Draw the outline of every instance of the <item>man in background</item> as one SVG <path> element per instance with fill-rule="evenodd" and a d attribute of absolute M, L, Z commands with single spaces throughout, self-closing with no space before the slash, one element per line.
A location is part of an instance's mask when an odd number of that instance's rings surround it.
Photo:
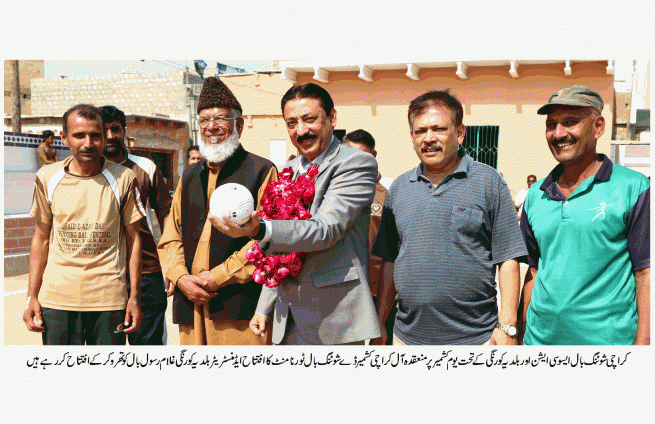
<path fill-rule="evenodd" d="M 37 157 L 39 168 L 49 164 L 52 164 L 58 161 L 56 153 L 56 150 L 53 145 L 55 136 L 53 131 L 49 130 L 44 130 L 42 135 L 43 142 L 37 147 Z"/>
<path fill-rule="evenodd" d="M 198 146 L 193 145 L 188 148 L 188 165 L 191 165 L 196 163 L 202 160 L 203 158 L 202 154 L 201 154 Z"/>
<path fill-rule="evenodd" d="M 514 204 L 517 214 L 518 218 L 520 219 L 522 212 L 524 202 L 528 192 L 530 188 L 537 180 L 535 175 L 532 174 L 527 177 L 527 188 L 520 190 L 514 200 Z"/>
<path fill-rule="evenodd" d="M 150 209 L 154 209 L 160 228 L 163 228 L 165 220 L 169 213 L 172 200 L 160 171 L 150 159 L 134 155 L 128 153 L 125 142 L 126 138 L 126 121 L 124 112 L 112 105 L 108 105 L 101 108 L 106 140 L 104 150 L 104 156 L 111 161 L 132 170 L 136 176 L 138 187 L 139 196 L 147 215 L 141 220 L 140 228 L 142 251 L 142 270 L 140 282 L 141 302 L 143 317 L 141 327 L 135 332 L 128 334 L 129 345 L 163 345 L 166 338 L 165 331 L 165 313 L 167 305 L 167 299 L 164 280 L 154 237 L 153 223 L 151 218 Z M 132 281 L 128 281 L 128 292 L 132 285 Z"/>
<path fill-rule="evenodd" d="M 387 189 L 382 185 L 380 181 L 382 177 L 378 171 L 375 196 L 371 208 L 369 232 L 369 253 L 370 253 L 378 231 L 380 224 L 384 202 L 387 194 Z M 375 140 L 370 133 L 362 129 L 358 129 L 349 133 L 344 136 L 343 142 L 353 147 L 366 152 L 377 158 L 377 152 L 375 148 Z M 374 302 L 377 305 L 379 282 L 381 277 L 382 265 L 383 262 L 381 258 L 371 254 L 369 261 L 369 285 Z M 373 339 L 370 344 L 386 344 L 391 345 L 393 332 L 393 326 L 397 309 L 395 301 L 394 304 L 386 319 L 380 325 L 386 332 L 381 339 Z"/>

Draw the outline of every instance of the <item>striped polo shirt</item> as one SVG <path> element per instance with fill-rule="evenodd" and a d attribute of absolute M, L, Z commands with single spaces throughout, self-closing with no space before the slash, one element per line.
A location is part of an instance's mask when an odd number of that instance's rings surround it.
<path fill-rule="evenodd" d="M 391 186 L 385 201 L 380 229 L 371 253 L 387 261 L 395 262 L 394 277 L 397 294 L 398 308 L 394 333 L 406 344 L 481 344 L 489 339 L 498 319 L 498 310 L 496 300 L 495 265 L 527 254 L 508 187 L 501 175 L 493 168 L 475 161 L 466 152 L 460 151 L 461 162 L 455 172 L 447 176 L 435 187 L 423 174 L 422 164 L 398 177 Z"/>

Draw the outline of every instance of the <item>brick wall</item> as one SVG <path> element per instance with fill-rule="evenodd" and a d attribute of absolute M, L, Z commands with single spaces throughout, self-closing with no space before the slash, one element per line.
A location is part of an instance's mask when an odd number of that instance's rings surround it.
<path fill-rule="evenodd" d="M 29 253 L 32 237 L 34 233 L 35 221 L 32 217 L 24 215 L 20 215 L 18 216 L 5 216 L 4 221 L 4 255 L 11 254 Z"/>
<path fill-rule="evenodd" d="M 32 80 L 32 115 L 62 115 L 69 108 L 75 104 L 83 102 L 98 105 L 113 104 L 127 114 L 150 114 L 159 113 L 183 119 L 188 119 L 188 109 L 185 102 L 186 88 L 184 82 L 185 78 L 183 70 L 157 74 L 145 74 L 125 73 L 121 75 L 105 76 L 92 76 L 68 78 L 36 78 Z M 201 82 L 199 77 L 194 77 L 193 82 L 200 86 Z"/>

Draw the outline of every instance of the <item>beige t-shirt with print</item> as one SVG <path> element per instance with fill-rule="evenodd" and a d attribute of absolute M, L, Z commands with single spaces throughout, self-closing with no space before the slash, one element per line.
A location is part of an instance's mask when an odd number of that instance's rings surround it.
<path fill-rule="evenodd" d="M 101 173 L 90 177 L 83 177 L 70 174 L 67 169 L 72 157 L 64 161 L 42 168 L 37 172 L 33 203 L 30 214 L 38 221 L 52 226 L 48 258 L 38 299 L 42 306 L 54 309 L 81 311 L 101 311 L 125 309 L 127 300 L 126 279 L 126 248 L 124 227 L 141 219 L 144 215 L 134 174 L 131 170 L 106 160 Z"/>

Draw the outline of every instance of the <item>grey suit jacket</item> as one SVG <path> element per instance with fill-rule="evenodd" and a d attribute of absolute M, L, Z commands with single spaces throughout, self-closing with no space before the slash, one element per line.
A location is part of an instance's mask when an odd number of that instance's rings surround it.
<path fill-rule="evenodd" d="M 377 173 L 377 162 L 373 156 L 344 144 L 333 137 L 316 178 L 314 200 L 310 210 L 312 217 L 308 220 L 271 220 L 272 235 L 268 243 L 263 246 L 266 254 L 284 253 L 294 251 L 308 252 L 303 268 L 297 277 L 286 281 L 274 289 L 264 287 L 260 296 L 256 312 L 273 318 L 272 340 L 276 345 L 281 342 L 285 334 L 287 319 L 290 312 L 302 337 L 312 344 L 343 344 L 377 337 L 381 334 L 367 279 L 369 258 L 368 241 L 368 230 L 370 219 L 370 206 L 374 198 Z M 287 163 L 297 173 L 300 161 L 299 157 Z"/>

